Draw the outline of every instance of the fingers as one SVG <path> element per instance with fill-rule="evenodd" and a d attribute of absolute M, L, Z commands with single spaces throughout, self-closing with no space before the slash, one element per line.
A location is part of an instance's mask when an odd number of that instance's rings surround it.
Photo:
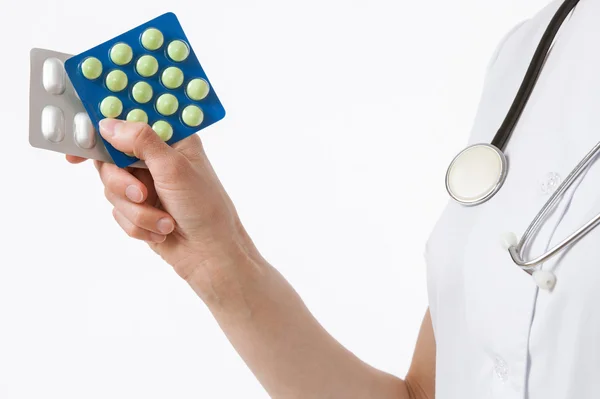
<path fill-rule="evenodd" d="M 120 168 L 113 164 L 98 162 L 94 162 L 99 172 L 100 177 L 107 190 L 121 197 L 126 198 L 135 203 L 141 203 L 145 201 L 148 195 L 148 190 L 146 186 L 130 173 L 126 170 Z"/>
<path fill-rule="evenodd" d="M 69 163 L 74 164 L 78 164 L 83 162 L 87 160 L 86 158 L 70 155 L 66 155 L 66 159 Z"/>
<path fill-rule="evenodd" d="M 167 235 L 173 232 L 175 225 L 173 218 L 168 213 L 154 207 L 149 203 L 143 203 L 148 199 L 156 202 L 156 197 L 153 191 L 153 198 L 149 198 L 147 186 L 125 169 L 119 168 L 115 165 L 96 161 L 95 164 L 99 172 L 102 181 L 105 186 L 105 196 L 114 207 L 113 216 L 122 229 L 131 237 L 148 242 L 161 243 L 165 241 Z M 152 184 L 150 175 L 146 172 L 147 184 Z"/>
<path fill-rule="evenodd" d="M 140 229 L 156 233 L 165 236 L 173 232 L 175 224 L 171 216 L 167 213 L 148 204 L 135 204 L 107 190 L 106 197 L 116 210 L 132 224 Z"/>
<path fill-rule="evenodd" d="M 163 243 L 166 239 L 166 235 L 157 234 L 139 227 L 135 225 L 127 218 L 116 208 L 113 211 L 113 216 L 119 225 L 126 233 L 130 237 L 148 242 L 159 243 Z"/>
<path fill-rule="evenodd" d="M 100 134 L 115 148 L 120 151 L 133 154 L 140 159 L 144 160 L 155 179 L 167 181 L 180 176 L 185 169 L 189 167 L 189 162 L 185 156 L 165 143 L 147 124 L 136 122 L 135 123 L 112 119 L 105 119 L 100 122 Z"/>
<path fill-rule="evenodd" d="M 156 190 L 154 186 L 154 182 L 149 170 L 140 168 L 133 168 L 130 172 L 133 176 L 137 178 L 148 190 L 147 198 L 145 202 L 153 206 L 157 206 L 159 202 L 158 196 Z"/>

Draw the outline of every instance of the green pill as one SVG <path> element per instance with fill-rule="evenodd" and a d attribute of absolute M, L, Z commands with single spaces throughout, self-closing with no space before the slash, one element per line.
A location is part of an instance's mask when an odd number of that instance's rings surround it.
<path fill-rule="evenodd" d="M 102 73 L 103 69 L 102 64 L 97 58 L 93 57 L 87 57 L 81 65 L 82 74 L 88 79 L 93 80 L 99 78 Z"/>
<path fill-rule="evenodd" d="M 184 42 L 180 40 L 175 40 L 168 45 L 167 50 L 168 55 L 173 61 L 177 62 L 181 62 L 185 60 L 189 55 L 189 49 L 188 45 Z"/>
<path fill-rule="evenodd" d="M 144 48 L 151 51 L 159 49 L 162 46 L 164 39 L 162 32 L 155 28 L 149 28 L 142 34 L 141 41 Z"/>
<path fill-rule="evenodd" d="M 154 75 L 158 70 L 158 62 L 155 57 L 148 55 L 144 55 L 138 59 L 136 65 L 136 69 L 139 74 L 144 77 L 150 77 Z"/>
<path fill-rule="evenodd" d="M 161 79 L 166 88 L 175 89 L 179 87 L 183 84 L 184 77 L 183 73 L 180 68 L 174 67 L 168 67 L 163 71 Z"/>
<path fill-rule="evenodd" d="M 210 90 L 209 84 L 203 79 L 197 78 L 190 81 L 187 86 L 186 91 L 188 96 L 193 100 L 199 101 L 205 98 L 208 94 Z"/>
<path fill-rule="evenodd" d="M 140 109 L 132 109 L 127 115 L 126 119 L 127 121 L 148 123 L 148 117 L 146 112 Z"/>
<path fill-rule="evenodd" d="M 132 92 L 132 96 L 135 101 L 141 104 L 145 104 L 151 100 L 153 95 L 153 90 L 151 86 L 146 82 L 141 81 L 133 85 Z"/>
<path fill-rule="evenodd" d="M 123 90 L 127 87 L 128 81 L 127 75 L 123 71 L 119 70 L 113 70 L 107 74 L 106 79 L 106 85 L 109 90 L 113 92 L 119 92 Z"/>
<path fill-rule="evenodd" d="M 132 60 L 133 56 L 133 52 L 131 47 L 125 43 L 117 43 L 111 48 L 110 53 L 110 57 L 112 61 L 116 64 L 120 66 L 128 64 Z"/>
<path fill-rule="evenodd" d="M 173 134 L 173 130 L 171 125 L 165 121 L 159 120 L 152 125 L 152 128 L 162 140 L 166 142 L 167 141 L 171 138 Z"/>
<path fill-rule="evenodd" d="M 103 116 L 107 118 L 115 118 L 119 116 L 122 112 L 123 108 L 122 102 L 118 98 L 114 96 L 108 96 L 102 100 L 100 106 L 100 110 Z"/>
<path fill-rule="evenodd" d="M 172 115 L 178 110 L 179 104 L 177 99 L 174 95 L 166 93 L 158 97 L 156 104 L 156 108 L 159 113 L 163 115 L 168 116 Z"/>
<path fill-rule="evenodd" d="M 185 124 L 192 127 L 196 127 L 200 125 L 204 119 L 204 115 L 202 110 L 198 106 L 194 105 L 190 105 L 185 107 L 182 113 L 182 119 Z"/>

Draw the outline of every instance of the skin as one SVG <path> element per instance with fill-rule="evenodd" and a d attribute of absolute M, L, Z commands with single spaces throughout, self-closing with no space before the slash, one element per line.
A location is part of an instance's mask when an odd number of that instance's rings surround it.
<path fill-rule="evenodd" d="M 118 150 L 133 154 L 147 163 L 148 170 L 119 168 L 112 164 L 95 161 L 108 201 L 114 206 L 113 217 L 130 237 L 144 241 L 173 268 L 205 303 L 234 347 L 272 398 L 327 398 L 434 399 L 435 343 L 429 311 L 425 314 L 410 369 L 404 380 L 368 366 L 337 342 L 315 319 L 295 291 L 275 268 L 262 257 L 243 227 L 233 204 L 211 166 L 198 136 L 194 135 L 170 147 L 159 139 L 148 125 L 138 122 L 127 122 L 108 119 L 101 122 L 100 133 Z M 69 163 L 82 163 L 85 159 L 67 155 Z"/>

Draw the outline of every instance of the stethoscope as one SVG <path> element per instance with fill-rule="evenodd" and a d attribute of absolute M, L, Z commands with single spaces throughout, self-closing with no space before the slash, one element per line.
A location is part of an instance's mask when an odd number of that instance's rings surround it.
<path fill-rule="evenodd" d="M 508 160 L 503 152 L 535 86 L 556 35 L 565 20 L 580 0 L 566 0 L 559 8 L 547 28 L 538 46 L 517 94 L 502 124 L 490 144 L 484 143 L 469 146 L 459 153 L 450 164 L 446 176 L 446 188 L 452 199 L 465 206 L 474 206 L 485 202 L 491 198 L 499 191 L 506 179 L 508 170 Z M 541 270 L 538 266 L 579 240 L 600 223 L 600 213 L 595 217 L 561 242 L 534 259 L 524 260 L 523 250 L 532 237 L 538 232 L 549 213 L 558 202 L 566 191 L 587 168 L 600 150 L 599 142 L 581 161 L 556 190 L 533 220 L 519 241 L 513 233 L 503 236 L 504 245 L 514 262 L 525 271 L 533 276 L 538 286 L 544 289 L 552 289 L 556 282 L 556 276 L 548 271 Z"/>

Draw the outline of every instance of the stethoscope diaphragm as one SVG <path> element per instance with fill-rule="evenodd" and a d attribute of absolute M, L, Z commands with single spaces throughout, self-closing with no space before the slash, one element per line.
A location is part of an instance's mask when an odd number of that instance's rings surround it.
<path fill-rule="evenodd" d="M 448 168 L 446 176 L 446 188 L 450 196 L 459 203 L 466 206 L 472 206 L 480 204 L 486 201 L 490 198 L 502 187 L 507 175 L 507 160 L 505 154 L 493 145 L 484 143 L 482 144 L 477 144 L 467 147 L 456 156 Z"/>

